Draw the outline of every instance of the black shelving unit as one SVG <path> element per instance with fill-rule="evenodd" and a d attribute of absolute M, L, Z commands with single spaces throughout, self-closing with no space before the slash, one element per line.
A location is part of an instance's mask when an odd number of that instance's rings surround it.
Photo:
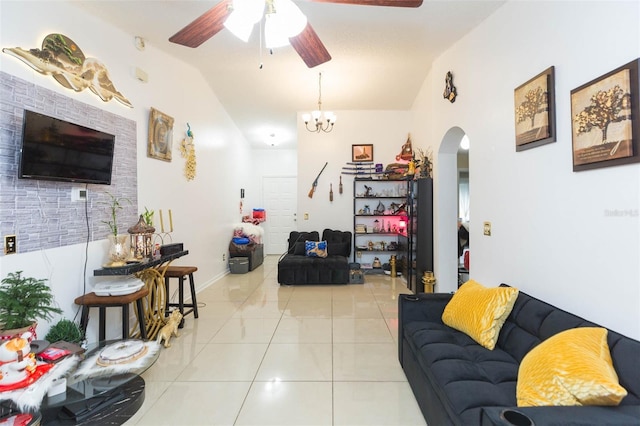
<path fill-rule="evenodd" d="M 354 197 L 353 212 L 353 220 L 354 244 L 353 257 L 354 261 L 361 264 L 366 273 L 377 272 L 383 272 L 379 270 L 372 270 L 367 267 L 377 256 L 382 264 L 389 262 L 391 256 L 395 255 L 399 258 L 400 250 L 399 239 L 403 234 L 400 224 L 404 222 L 404 230 L 407 225 L 407 213 L 400 213 L 394 214 L 391 208 L 392 203 L 399 206 L 406 205 L 406 180 L 378 179 L 360 179 L 356 178 L 353 182 Z M 366 191 L 365 185 L 372 189 Z"/>
<path fill-rule="evenodd" d="M 433 216 L 433 178 L 419 178 L 408 182 L 407 201 L 409 208 L 409 239 L 407 255 L 409 262 L 407 285 L 414 293 L 424 292 L 424 287 L 422 280 L 425 271 L 434 271 Z"/>

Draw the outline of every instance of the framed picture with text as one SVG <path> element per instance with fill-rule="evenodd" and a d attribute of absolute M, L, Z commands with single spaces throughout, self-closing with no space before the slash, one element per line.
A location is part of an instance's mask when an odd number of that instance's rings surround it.
<path fill-rule="evenodd" d="M 571 91 L 572 143 L 573 171 L 577 171 L 640 162 L 640 146 L 639 137 L 640 129 L 639 116 L 638 67 L 640 59 L 636 59 Z"/>
<path fill-rule="evenodd" d="M 514 94 L 515 111 L 516 151 L 521 151 L 547 144 L 556 141 L 555 112 L 554 67 L 552 66 L 515 89 Z"/>

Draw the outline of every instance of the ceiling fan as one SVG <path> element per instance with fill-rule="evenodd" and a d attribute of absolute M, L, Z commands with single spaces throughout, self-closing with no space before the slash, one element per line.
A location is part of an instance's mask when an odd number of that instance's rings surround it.
<path fill-rule="evenodd" d="M 297 10 L 297 18 L 302 17 L 297 23 L 298 27 L 295 31 L 295 35 L 284 36 L 310 69 L 330 60 L 331 56 L 310 24 L 295 5 L 288 0 L 251 0 L 252 4 L 258 2 L 259 15 L 255 15 L 254 20 L 248 27 L 245 23 L 244 29 L 247 40 L 255 22 L 261 21 L 263 14 L 266 18 L 265 33 L 269 24 L 269 17 L 276 17 L 281 9 L 293 7 Z M 244 12 L 234 8 L 234 0 L 221 0 L 219 3 L 169 38 L 171 42 L 189 47 L 196 48 L 226 27 L 231 29 L 232 21 L 238 21 L 234 15 L 239 15 Z M 347 4 L 371 6 L 406 7 L 419 7 L 424 0 L 310 0 L 315 2 Z M 245 7 L 249 0 L 236 0 L 236 7 Z M 236 32 L 231 30 L 241 38 Z M 284 16 L 281 12 L 280 17 Z"/>

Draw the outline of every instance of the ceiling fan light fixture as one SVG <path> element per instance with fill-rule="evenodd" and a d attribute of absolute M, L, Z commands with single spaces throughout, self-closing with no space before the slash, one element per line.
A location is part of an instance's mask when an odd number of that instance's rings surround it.
<path fill-rule="evenodd" d="M 288 38 L 282 29 L 280 20 L 275 12 L 274 14 L 267 14 L 266 16 L 264 30 L 265 42 L 265 46 L 269 49 L 271 49 L 285 46 L 289 44 Z"/>
<path fill-rule="evenodd" d="M 266 47 L 270 49 L 289 45 L 289 38 L 294 37 L 301 33 L 307 25 L 307 18 L 291 0 L 273 0 L 268 3 L 267 12 L 265 16 L 265 25 L 264 30 Z"/>
<path fill-rule="evenodd" d="M 265 7 L 264 0 L 234 0 L 232 7 L 232 11 L 225 21 L 223 25 L 238 38 L 247 43 L 256 23 L 260 21 L 263 15 Z"/>
<path fill-rule="evenodd" d="M 279 17 L 281 24 L 283 33 L 289 38 L 297 36 L 303 31 L 307 24 L 307 18 L 298 7 L 290 0 L 274 0 L 275 12 Z"/>

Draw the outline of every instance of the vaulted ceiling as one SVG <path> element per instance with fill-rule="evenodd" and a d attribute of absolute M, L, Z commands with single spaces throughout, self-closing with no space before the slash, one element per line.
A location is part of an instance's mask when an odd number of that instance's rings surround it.
<path fill-rule="evenodd" d="M 253 146 L 263 148 L 265 142 L 277 142 L 281 148 L 296 148 L 296 112 L 316 109 L 318 99 L 318 73 L 322 72 L 322 110 L 405 110 L 410 108 L 432 62 L 444 51 L 503 4 L 505 0 L 425 0 L 419 8 L 398 8 L 324 3 L 299 0 L 294 1 L 306 16 L 332 57 L 331 61 L 309 69 L 291 46 L 274 49 L 272 54 L 260 46 L 258 24 L 246 44 L 224 29 L 196 49 L 170 43 L 168 39 L 187 24 L 217 4 L 219 0 L 201 1 L 175 0 L 79 0 L 72 3 L 134 36 L 142 36 L 147 43 L 198 68 L 238 127 Z"/>

